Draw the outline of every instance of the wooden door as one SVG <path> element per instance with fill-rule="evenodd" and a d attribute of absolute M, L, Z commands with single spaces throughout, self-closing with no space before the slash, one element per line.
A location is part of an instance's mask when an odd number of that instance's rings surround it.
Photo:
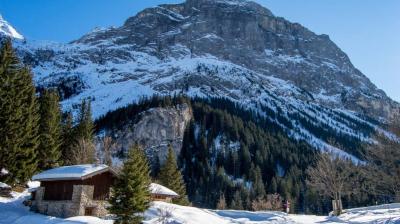
<path fill-rule="evenodd" d="M 85 210 L 85 214 L 83 215 L 88 216 L 93 216 L 94 214 L 94 208 L 92 207 L 86 207 Z"/>

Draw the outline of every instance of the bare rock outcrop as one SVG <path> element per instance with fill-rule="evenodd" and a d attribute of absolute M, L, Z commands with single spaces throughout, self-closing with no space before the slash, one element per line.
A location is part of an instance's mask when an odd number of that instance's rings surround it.
<path fill-rule="evenodd" d="M 177 155 L 180 153 L 185 130 L 192 117 L 192 112 L 190 106 L 186 104 L 182 104 L 175 107 L 160 108 L 162 107 L 153 108 L 141 113 L 135 123 L 126 126 L 117 136 L 117 140 L 118 144 L 126 148 L 136 142 L 140 144 L 145 149 L 146 153 L 151 161 L 155 160 L 155 156 L 158 156 L 161 162 L 165 159 L 169 144 L 171 144 Z"/>

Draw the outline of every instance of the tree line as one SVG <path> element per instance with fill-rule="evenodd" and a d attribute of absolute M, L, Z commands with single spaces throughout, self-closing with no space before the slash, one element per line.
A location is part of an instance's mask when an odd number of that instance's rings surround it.
<path fill-rule="evenodd" d="M 91 163 L 95 162 L 94 131 L 94 124 L 92 120 L 89 100 L 83 100 L 75 119 L 71 112 L 62 113 L 57 89 L 46 89 L 36 90 L 32 79 L 33 75 L 28 68 L 21 63 L 12 47 L 11 40 L 6 40 L 0 50 L 0 171 L 1 169 L 0 180 L 13 186 L 25 184 L 36 172 L 63 165 L 68 165 L 84 163 Z"/>

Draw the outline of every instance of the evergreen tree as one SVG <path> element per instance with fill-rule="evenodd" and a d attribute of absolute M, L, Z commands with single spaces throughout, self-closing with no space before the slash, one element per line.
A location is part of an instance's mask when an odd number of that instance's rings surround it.
<path fill-rule="evenodd" d="M 252 166 L 252 176 L 253 192 L 253 198 L 261 197 L 261 198 L 265 196 L 266 195 L 265 188 L 262 177 L 261 170 L 258 166 L 255 169 L 253 165 Z"/>
<path fill-rule="evenodd" d="M 160 171 L 161 166 L 160 164 L 160 160 L 158 156 L 157 155 L 154 159 L 153 163 L 151 167 L 151 176 L 154 178 L 156 178 Z"/>
<path fill-rule="evenodd" d="M 278 185 L 276 177 L 273 177 L 270 185 L 269 191 L 272 193 L 277 193 L 278 191 Z"/>
<path fill-rule="evenodd" d="M 161 166 L 159 175 L 159 179 L 162 185 L 166 186 L 167 187 L 176 192 L 180 196 L 177 198 L 173 199 L 173 203 L 179 204 L 181 205 L 185 205 L 189 204 L 186 193 L 186 187 L 181 173 L 178 168 L 177 163 L 174 152 L 171 145 L 169 145 L 167 158 L 163 165 Z"/>
<path fill-rule="evenodd" d="M 92 119 L 91 104 L 90 100 L 82 100 L 79 111 L 78 116 L 78 123 L 75 129 L 75 139 L 78 140 L 83 139 L 87 141 L 93 141 L 94 133 L 94 124 Z"/>
<path fill-rule="evenodd" d="M 231 202 L 230 208 L 236 210 L 243 210 L 243 204 L 240 192 L 238 189 L 236 192 L 235 190 L 235 193 Z"/>
<path fill-rule="evenodd" d="M 61 163 L 64 165 L 72 165 L 71 157 L 73 153 L 73 148 L 76 143 L 75 137 L 74 135 L 73 116 L 71 112 L 66 112 L 63 117 L 62 128 L 62 136 L 61 157 Z"/>
<path fill-rule="evenodd" d="M 71 149 L 73 157 L 73 161 L 70 162 L 73 164 L 79 164 L 83 162 L 86 163 L 93 163 L 96 159 L 96 154 L 94 142 L 94 124 L 92 119 L 91 106 L 90 100 L 85 99 L 81 103 L 80 108 L 78 114 L 78 122 L 74 129 L 73 137 L 74 141 Z"/>
<path fill-rule="evenodd" d="M 116 224 L 135 224 L 141 222 L 142 218 L 138 213 L 142 213 L 149 207 L 150 199 L 150 194 L 149 189 L 150 181 L 149 168 L 147 160 L 143 150 L 136 144 L 129 150 L 127 159 L 122 168 L 121 172 L 112 189 L 112 195 L 110 201 L 111 206 L 109 211 L 117 216 Z"/>
<path fill-rule="evenodd" d="M 61 134 L 62 136 L 61 119 L 61 111 L 59 103 L 59 97 L 57 92 L 45 90 L 41 95 L 39 99 L 40 105 L 40 109 L 39 134 L 40 132 L 39 141 L 38 154 L 40 159 L 39 160 L 38 168 L 43 170 L 55 167 L 59 165 L 59 160 L 61 156 L 61 151 L 60 147 L 62 143 Z"/>
<path fill-rule="evenodd" d="M 0 51 L 0 169 L 4 168 L 9 171 L 6 182 L 12 185 L 21 184 L 27 181 L 37 169 L 38 124 L 38 109 L 37 100 L 35 94 L 35 88 L 32 81 L 32 76 L 29 70 L 21 65 L 12 48 L 11 40 L 7 40 Z"/>

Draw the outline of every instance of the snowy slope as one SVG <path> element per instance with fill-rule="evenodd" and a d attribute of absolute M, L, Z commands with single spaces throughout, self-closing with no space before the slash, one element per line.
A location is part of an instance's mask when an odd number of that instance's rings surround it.
<path fill-rule="evenodd" d="M 65 95 L 62 103 L 64 110 L 75 110 L 82 99 L 88 98 L 92 100 L 93 117 L 97 118 L 106 113 L 133 102 L 137 102 L 142 97 L 147 97 L 155 94 L 166 95 L 181 93 L 191 96 L 206 97 L 223 97 L 257 111 L 282 127 L 291 137 L 304 140 L 319 149 L 333 152 L 356 161 L 355 157 L 343 151 L 328 144 L 318 136 L 319 131 L 310 130 L 310 126 L 321 127 L 328 134 L 344 135 L 357 141 L 373 141 L 368 137 L 368 131 L 381 130 L 377 125 L 358 117 L 356 113 L 343 109 L 331 109 L 316 102 L 310 94 L 287 81 L 260 73 L 218 58 L 208 55 L 194 57 L 183 53 L 178 57 L 160 59 L 148 53 L 136 51 L 132 45 L 115 45 L 111 43 L 101 43 L 101 47 L 82 44 L 62 44 L 34 41 L 25 43 L 16 43 L 20 53 L 26 58 L 32 57 L 45 62 L 33 68 L 35 75 L 35 81 L 38 86 L 55 87 L 62 85 L 66 92 L 73 90 L 73 94 Z M 189 49 L 183 46 L 176 46 L 176 51 L 188 53 Z M 105 51 L 104 59 L 92 58 L 96 55 L 102 55 Z M 51 56 L 51 60 L 45 59 Z"/>
<path fill-rule="evenodd" d="M 349 209 L 345 211 L 345 213 L 338 217 L 315 216 L 311 215 L 290 215 L 290 218 L 297 223 L 301 224 L 324 223 L 328 224 L 351 223 L 359 223 L 387 224 L 391 224 L 400 223 L 400 204 L 390 204 L 359 208 Z"/>
<path fill-rule="evenodd" d="M 21 40 L 25 38 L 20 34 L 5 20 L 4 20 L 2 16 L 0 14 L 0 37 L 4 36 L 7 37 L 14 39 L 19 39 Z"/>
<path fill-rule="evenodd" d="M 136 51 L 132 45 L 115 45 L 111 43 L 102 43 L 101 47 L 82 44 L 63 44 L 34 41 L 23 43 L 15 43 L 19 51 L 24 58 L 32 57 L 44 62 L 33 68 L 35 81 L 39 87 L 58 87 L 62 85 L 66 92 L 74 91 L 69 96 L 65 95 L 62 103 L 64 110 L 75 110 L 82 99 L 88 98 L 92 100 L 93 117 L 97 118 L 106 113 L 133 102 L 137 102 L 142 97 L 148 97 L 155 94 L 166 95 L 181 93 L 191 96 L 206 97 L 224 97 L 241 104 L 249 109 L 255 110 L 281 126 L 291 137 L 304 140 L 319 149 L 333 152 L 358 162 L 356 157 L 330 145 L 318 136 L 320 131 L 310 131 L 310 126 L 320 127 L 328 134 L 344 135 L 357 141 L 371 142 L 367 132 L 381 129 L 375 124 L 358 117 L 356 113 L 343 109 L 332 109 L 316 102 L 311 94 L 287 81 L 260 73 L 218 58 L 208 55 L 194 57 L 183 53 L 178 57 L 160 59 L 148 53 Z M 176 51 L 188 53 L 189 49 L 183 46 L 176 46 Z M 104 59 L 92 57 L 107 52 Z M 51 56 L 51 60 L 45 59 Z"/>
<path fill-rule="evenodd" d="M 350 149 L 343 142 L 373 142 L 370 136 L 375 130 L 391 135 L 380 128 L 380 122 L 385 120 L 397 105 L 373 84 L 353 66 L 347 56 L 325 35 L 317 35 L 298 24 L 289 22 L 272 14 L 269 10 L 251 1 L 227 0 L 189 0 L 184 3 L 175 5 L 165 5 L 147 9 L 128 19 L 123 26 L 117 28 L 97 29 L 85 35 L 78 40 L 67 44 L 29 40 L 15 43 L 18 53 L 25 63 L 32 67 L 35 82 L 38 87 L 57 88 L 61 90 L 63 109 L 75 111 L 82 99 L 88 98 L 92 100 L 93 117 L 97 118 L 111 111 L 154 94 L 169 95 L 180 93 L 191 96 L 208 97 L 223 97 L 256 111 L 280 126 L 290 137 L 306 141 L 311 145 L 321 150 L 333 152 L 358 162 L 356 149 Z M 242 32 L 237 32 L 237 26 L 230 22 L 232 19 L 243 22 Z M 340 149 L 327 143 L 331 138 L 344 147 Z M 225 19 L 206 13 L 211 9 Z M 369 119 L 360 114 L 374 115 L 374 119 Z"/>
<path fill-rule="evenodd" d="M 375 206 L 362 208 L 350 209 L 344 214 L 338 217 L 319 216 L 307 215 L 290 215 L 280 212 L 256 212 L 228 210 L 211 210 L 175 205 L 162 202 L 155 202 L 145 214 L 145 224 L 159 224 L 163 223 L 186 224 L 206 224 L 210 223 L 215 224 L 281 224 L 285 223 L 292 224 L 315 224 L 319 223 L 334 224 L 356 223 L 361 224 L 374 223 L 381 224 L 400 223 L 400 204 L 395 204 Z M 8 199 L 0 197 L 0 224 L 23 224 L 27 223 L 34 224 L 113 224 L 112 220 L 105 220 L 93 217 L 73 217 L 66 219 L 52 217 L 30 212 L 26 207 L 22 205 L 22 201 L 27 197 L 27 193 L 19 194 L 13 192 L 14 198 Z"/>

